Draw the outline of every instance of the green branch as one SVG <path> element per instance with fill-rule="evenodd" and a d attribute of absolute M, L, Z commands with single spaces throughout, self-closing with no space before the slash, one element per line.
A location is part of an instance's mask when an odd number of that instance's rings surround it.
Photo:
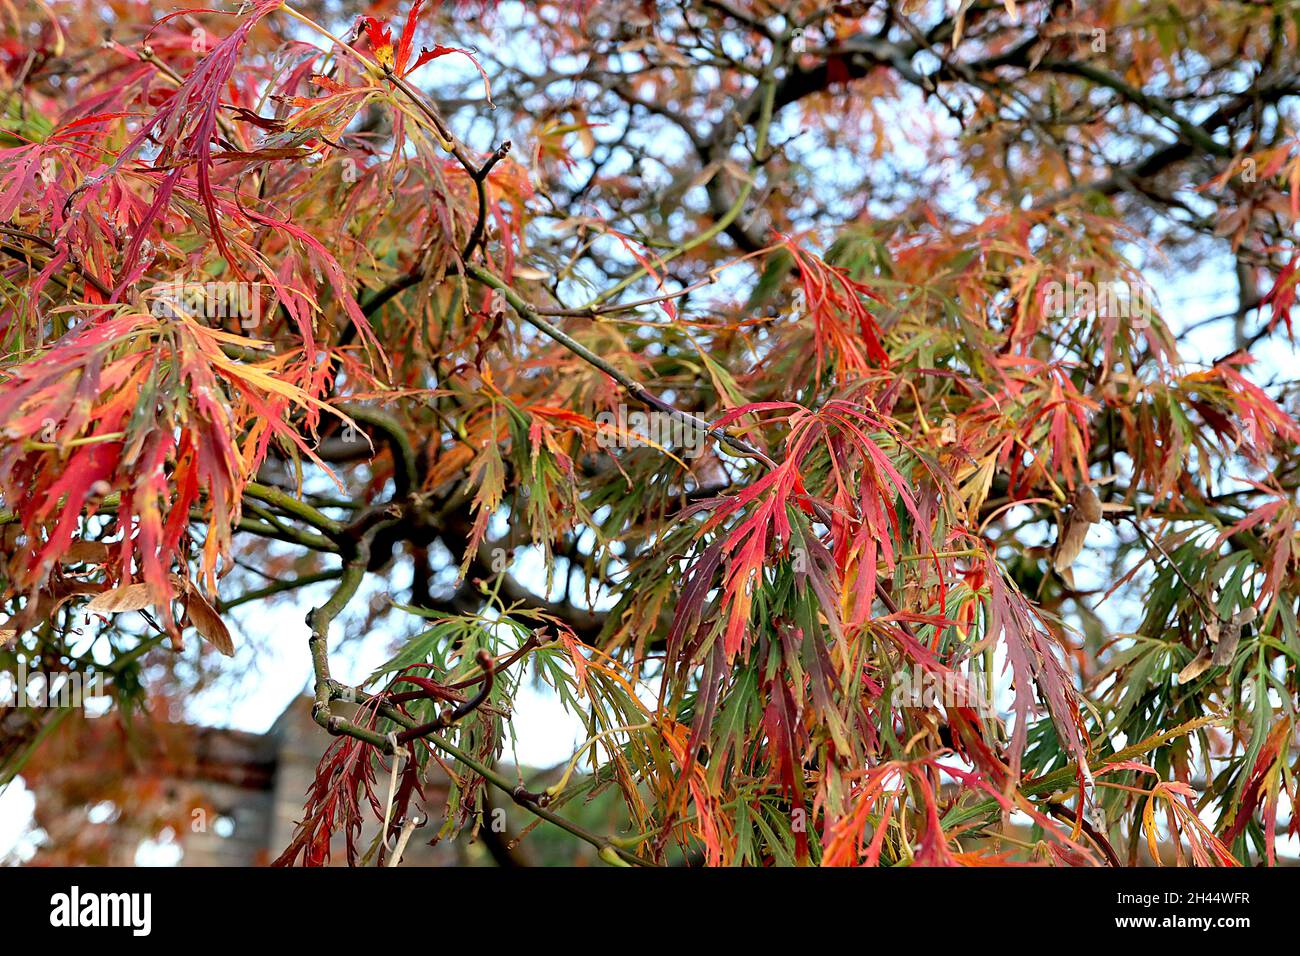
<path fill-rule="evenodd" d="M 611 855 L 626 864 L 648 867 L 656 865 L 620 845 L 621 841 L 592 832 L 540 805 L 535 798 L 505 776 L 484 764 L 438 734 L 429 732 L 420 737 L 461 762 L 492 785 L 509 795 L 514 802 L 531 813 L 595 847 L 603 860 L 610 862 Z M 329 690 L 331 697 L 362 703 L 375 702 L 379 714 L 407 729 L 414 727 L 416 722 L 395 708 L 360 690 L 330 681 Z M 351 736 L 371 744 L 386 753 L 391 752 L 390 738 L 378 732 L 335 717 L 331 724 L 331 732 Z"/>

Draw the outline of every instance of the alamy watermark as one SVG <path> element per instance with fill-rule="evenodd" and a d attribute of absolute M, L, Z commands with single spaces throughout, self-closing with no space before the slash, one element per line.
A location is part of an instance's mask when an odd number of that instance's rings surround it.
<path fill-rule="evenodd" d="M 919 668 L 917 673 L 898 671 L 893 674 L 891 682 L 891 702 L 894 708 L 910 708 L 930 710 L 939 708 L 960 707 L 969 708 L 982 715 L 992 715 L 997 712 L 993 684 L 979 672 L 964 673 L 956 671 L 933 672 Z"/>
<path fill-rule="evenodd" d="M 655 411 L 630 410 L 621 404 L 613 411 L 603 411 L 595 417 L 598 428 L 595 438 L 600 447 L 608 449 L 619 447 L 654 447 L 679 457 L 692 458 L 702 454 L 709 436 L 708 428 L 670 413 Z"/>
<path fill-rule="evenodd" d="M 20 662 L 15 673 L 7 671 L 0 672 L 0 707 L 72 709 L 83 709 L 88 717 L 98 717 L 108 711 L 112 698 L 106 690 L 104 673 L 57 672 L 52 674 L 40 671 L 28 671 L 26 663 Z"/>
<path fill-rule="evenodd" d="M 61 928 L 95 927 L 118 927 L 130 929 L 134 937 L 150 936 L 151 928 L 152 894 L 147 892 L 83 892 L 78 885 L 73 885 L 68 892 L 51 895 L 49 922 L 52 927 Z"/>
<path fill-rule="evenodd" d="M 1149 327 L 1155 314 L 1153 293 L 1142 284 L 1121 279 L 1094 281 L 1079 278 L 1076 274 L 1070 273 L 1063 282 L 1053 280 L 1040 285 L 1040 294 L 1043 312 L 1046 316 L 1059 319 L 1084 318 L 1092 316 L 1128 319 L 1134 328 L 1144 329 Z"/>
<path fill-rule="evenodd" d="M 186 315 L 197 318 L 218 319 L 237 319 L 241 328 L 250 329 L 257 327 L 261 320 L 261 283 L 241 281 L 195 281 L 179 278 L 153 286 L 150 291 L 152 296 L 151 313 L 159 317 Z"/>

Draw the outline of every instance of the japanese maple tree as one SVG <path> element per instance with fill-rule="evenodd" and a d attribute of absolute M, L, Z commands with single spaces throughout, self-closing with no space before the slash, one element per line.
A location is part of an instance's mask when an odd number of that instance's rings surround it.
<path fill-rule="evenodd" d="M 16 0 L 0 20 L 0 581 L 5 668 L 105 676 L 116 705 L 90 738 L 80 715 L 37 706 L 0 711 L 0 780 L 113 795 L 146 833 L 167 820 L 122 795 L 138 728 L 185 716 L 188 698 L 288 652 L 310 662 L 322 760 L 284 864 L 386 862 L 409 841 L 480 835 L 506 856 L 540 824 L 612 865 L 1275 863 L 1296 824 L 1300 474 L 1292 333 L 1300 194 L 1298 10 L 1289 2 L 810 2 L 803 0 L 472 2 L 231 1 L 211 10 L 164 2 Z M 540 686 L 587 729 L 572 759 L 546 773 L 513 757 L 518 694 Z M 339 662 L 377 638 L 392 658 L 358 686 L 338 680 Z M 487 821 L 494 806 L 538 819 L 506 842 Z M 86 738 L 108 767 L 77 774 L 66 760 Z M 265 626 L 267 606 L 306 615 L 298 633 Z M 446 805 L 424 801 L 434 775 L 451 782 Z M 88 856 L 51 833 L 47 853 Z M 1206 281 L 1230 286 L 1206 308 Z"/>

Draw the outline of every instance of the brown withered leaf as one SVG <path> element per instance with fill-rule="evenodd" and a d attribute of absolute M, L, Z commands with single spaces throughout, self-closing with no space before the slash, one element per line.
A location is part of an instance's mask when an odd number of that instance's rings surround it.
<path fill-rule="evenodd" d="M 172 573 L 169 577 L 174 587 L 183 595 L 184 619 L 182 623 L 192 625 L 199 634 L 225 656 L 234 656 L 234 647 L 230 633 L 219 614 L 211 605 L 193 582 Z"/>
<path fill-rule="evenodd" d="M 187 582 L 186 595 L 184 599 L 186 617 L 200 635 L 222 654 L 229 657 L 234 655 L 233 640 L 227 627 L 219 614 L 195 587 Z"/>
<path fill-rule="evenodd" d="M 1056 548 L 1053 561 L 1053 567 L 1059 574 L 1069 570 L 1082 550 L 1091 522 L 1076 511 L 1072 511 L 1067 518 Z"/>
<path fill-rule="evenodd" d="M 103 591 L 96 595 L 86 606 L 87 612 L 106 614 L 142 610 L 153 603 L 147 583 L 132 583 Z"/>
<path fill-rule="evenodd" d="M 97 541 L 78 540 L 72 543 L 60 559 L 61 564 L 67 565 L 81 563 L 102 565 L 108 562 L 110 555 L 110 549 L 107 544 Z"/>

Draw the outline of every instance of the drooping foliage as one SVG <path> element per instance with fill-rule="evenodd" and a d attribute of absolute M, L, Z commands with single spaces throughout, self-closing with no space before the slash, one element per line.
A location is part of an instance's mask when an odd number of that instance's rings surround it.
<path fill-rule="evenodd" d="M 184 810 L 150 801 L 177 760 L 142 760 L 233 685 L 277 680 L 266 660 L 308 664 L 323 757 L 284 864 L 389 862 L 408 841 L 482 836 L 498 859 L 523 856 L 540 826 L 606 863 L 740 865 L 1275 863 L 1295 838 L 1300 569 L 1293 323 L 1300 174 L 1296 11 L 1287 3 L 809 2 L 286 3 L 264 0 L 203 10 L 165 3 L 19 0 L 0 17 L 0 592 L 5 669 L 105 678 L 115 705 L 97 724 L 32 704 L 0 710 L 0 785 L 21 773 L 37 793 L 49 860 L 106 859 L 103 844 L 51 819 L 106 800 L 137 836 L 183 826 Z M 541 689 L 583 727 L 573 758 L 548 771 L 518 764 L 519 702 Z M 389 660 L 358 685 L 339 678 L 379 642 Z M 71 773 L 65 755 L 93 739 L 94 771 Z M 488 824 L 509 803 L 516 836 Z"/>

